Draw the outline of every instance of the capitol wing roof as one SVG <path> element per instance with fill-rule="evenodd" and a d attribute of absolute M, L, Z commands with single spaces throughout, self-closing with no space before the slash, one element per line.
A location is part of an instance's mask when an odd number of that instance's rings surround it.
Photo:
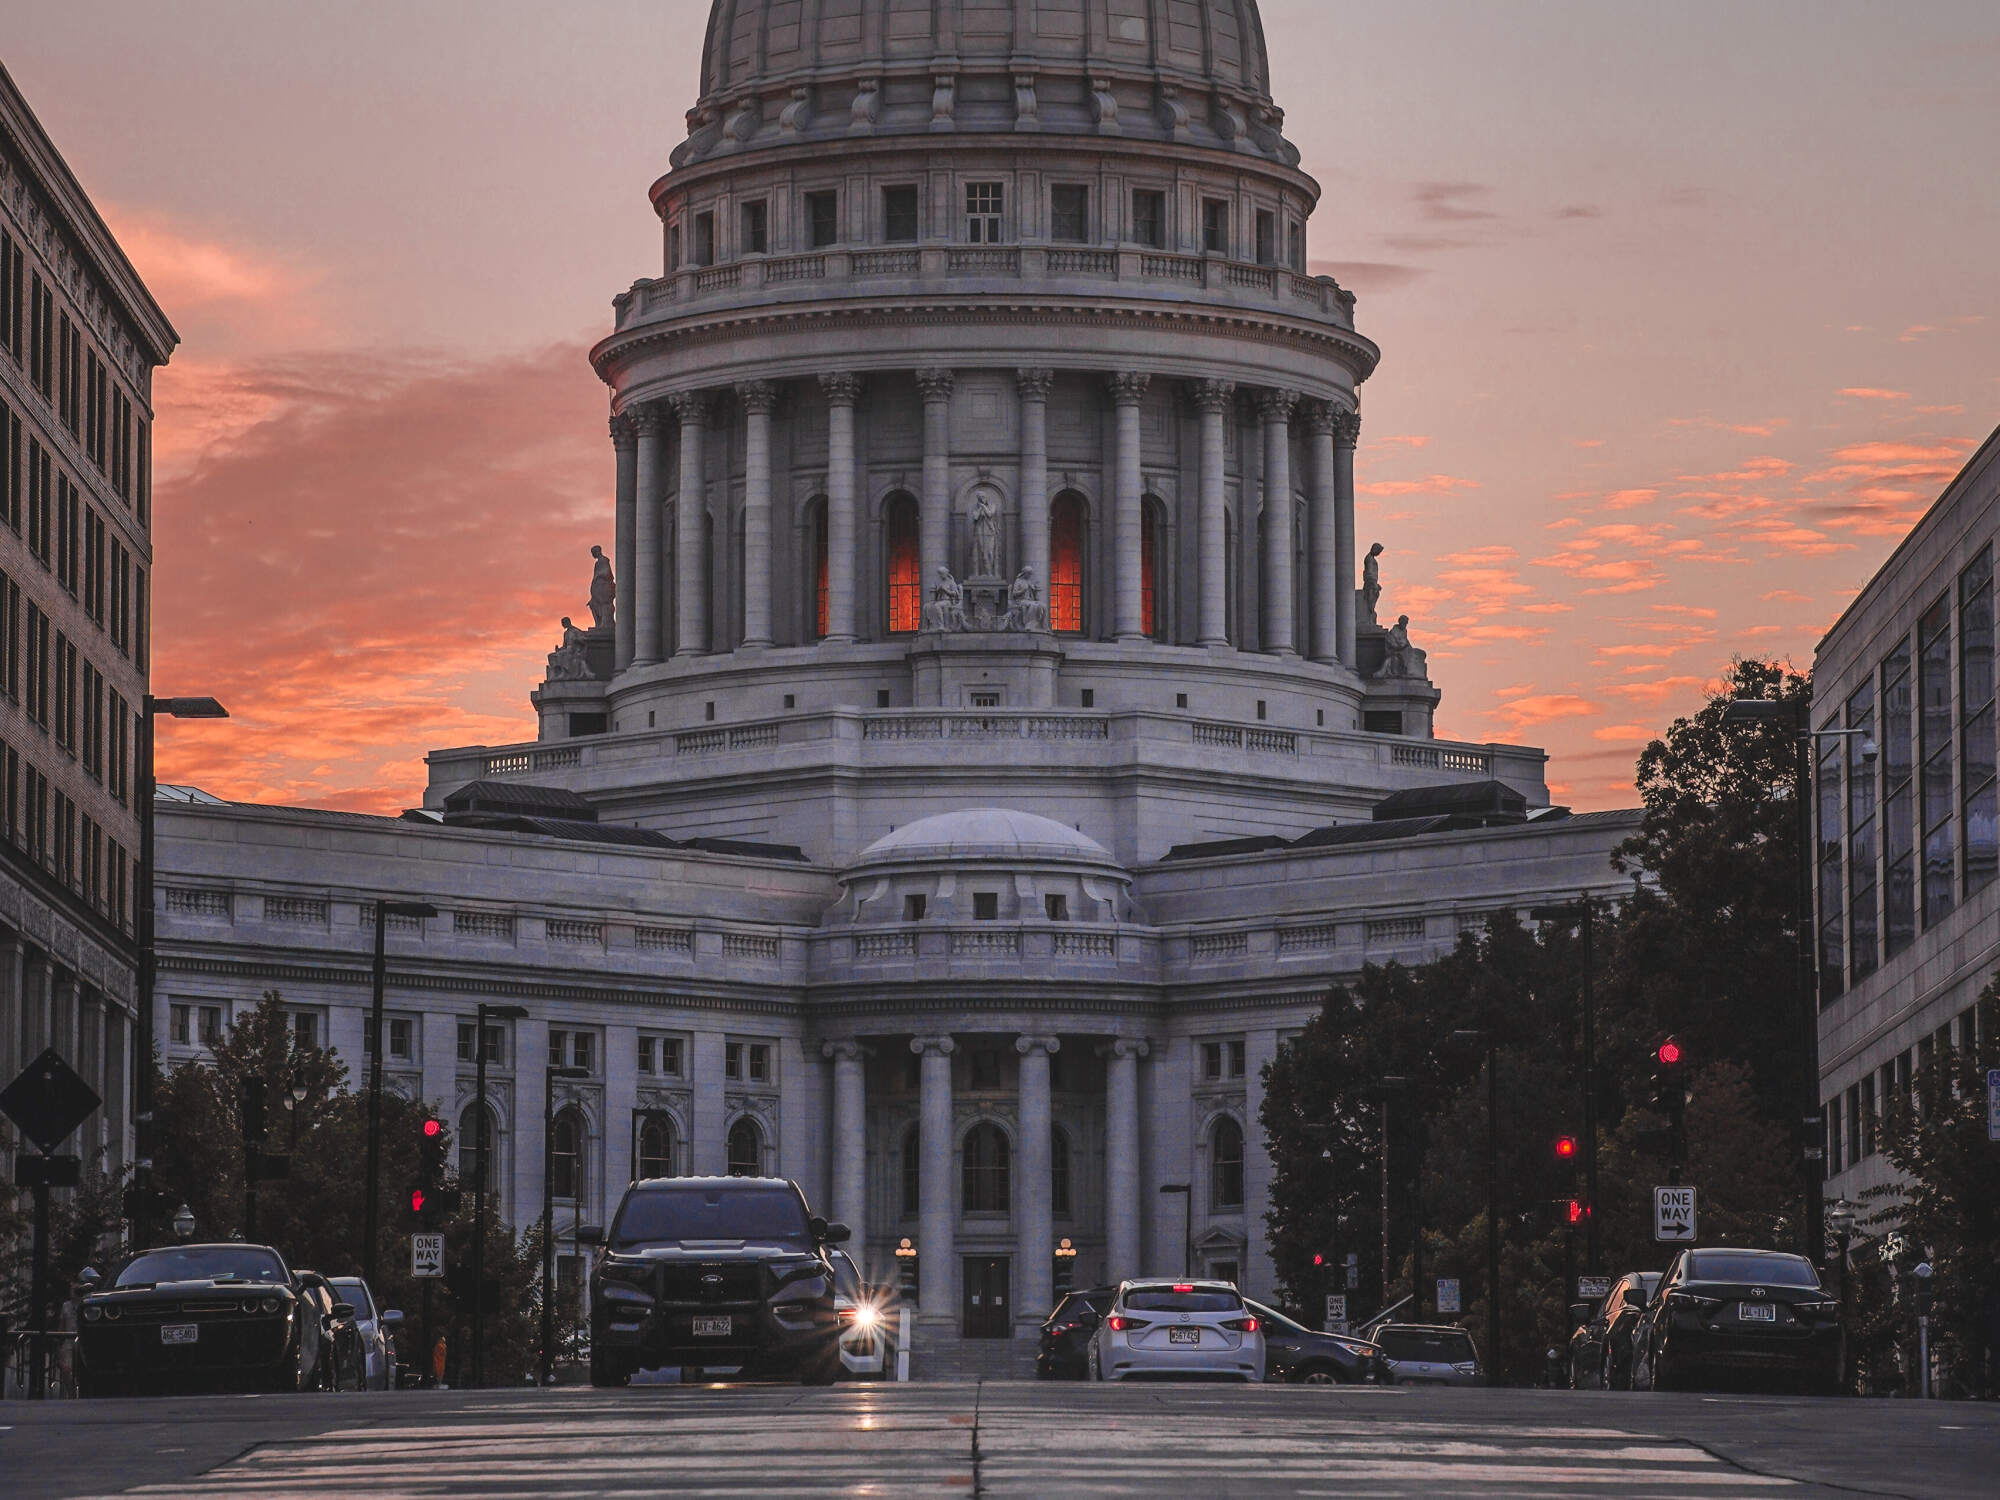
<path fill-rule="evenodd" d="M 857 866 L 890 863 L 981 860 L 1082 862 L 1118 869 L 1117 861 L 1104 846 L 1073 828 L 1040 815 L 1008 808 L 975 808 L 928 816 L 896 829 L 869 845 L 855 860 Z"/>

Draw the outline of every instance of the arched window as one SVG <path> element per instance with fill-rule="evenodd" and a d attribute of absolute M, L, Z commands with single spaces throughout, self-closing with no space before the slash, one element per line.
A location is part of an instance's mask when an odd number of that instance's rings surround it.
<path fill-rule="evenodd" d="M 640 1116 L 636 1144 L 636 1180 L 675 1176 L 675 1132 L 672 1117 L 662 1112 L 649 1112 Z"/>
<path fill-rule="evenodd" d="M 808 528 L 812 581 L 810 639 L 816 641 L 825 639 L 830 630 L 829 589 L 829 561 L 827 519 L 827 501 L 817 497 L 809 506 Z"/>
<path fill-rule="evenodd" d="M 918 1127 L 912 1126 L 904 1134 L 901 1147 L 901 1212 L 905 1217 L 919 1214 L 921 1173 L 920 1158 L 920 1132 Z"/>
<path fill-rule="evenodd" d="M 1217 1120 L 1211 1130 L 1210 1149 L 1211 1207 L 1216 1210 L 1238 1210 L 1244 1205 L 1244 1140 L 1241 1126 L 1232 1118 L 1226 1116 Z"/>
<path fill-rule="evenodd" d="M 763 1176 L 763 1133 L 752 1119 L 740 1118 L 731 1128 L 727 1138 L 727 1173 L 731 1176 Z"/>
<path fill-rule="evenodd" d="M 467 1108 L 461 1116 L 457 1138 L 459 1178 L 468 1190 L 477 1184 L 480 1141 L 483 1136 L 490 1163 L 497 1149 L 497 1126 L 491 1106 L 487 1106 L 482 1115 L 480 1106 L 475 1103 Z M 498 1177 L 498 1164 L 494 1161 L 491 1171 Z"/>
<path fill-rule="evenodd" d="M 1008 1213 L 1010 1206 L 1010 1153 L 1007 1138 L 998 1126 L 990 1122 L 980 1122 L 964 1138 L 962 1171 L 963 1211 L 967 1213 Z"/>
<path fill-rule="evenodd" d="M 1154 640 L 1164 639 L 1164 605 L 1159 586 L 1164 574 L 1160 549 L 1165 530 L 1159 500 L 1149 496 L 1141 502 L 1141 626 L 1143 634 Z"/>
<path fill-rule="evenodd" d="M 885 571 L 887 582 L 888 627 L 891 633 L 911 633 L 920 629 L 923 585 L 920 574 L 919 515 L 916 500 L 904 491 L 889 496 L 884 508 Z"/>
<path fill-rule="evenodd" d="M 553 1197 L 574 1201 L 581 1196 L 584 1154 L 587 1132 L 585 1122 L 580 1112 L 569 1106 L 556 1115 L 552 1126 L 551 1149 L 551 1180 Z"/>
<path fill-rule="evenodd" d="M 1050 577 L 1048 581 L 1048 599 L 1052 629 L 1059 632 L 1080 632 L 1084 629 L 1083 588 L 1086 523 L 1085 502 L 1075 491 L 1065 491 L 1057 496 L 1050 506 Z"/>
<path fill-rule="evenodd" d="M 1050 1184 L 1051 1210 L 1054 1215 L 1067 1217 L 1072 1213 L 1071 1186 L 1071 1156 L 1069 1139 L 1060 1126 L 1052 1126 L 1050 1166 Z"/>

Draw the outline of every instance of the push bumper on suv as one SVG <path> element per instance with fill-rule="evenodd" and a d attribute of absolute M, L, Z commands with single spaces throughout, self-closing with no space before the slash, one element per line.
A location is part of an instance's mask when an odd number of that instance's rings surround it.
<path fill-rule="evenodd" d="M 795 1369 L 828 1356 L 841 1334 L 828 1275 L 799 1261 L 744 1260 L 721 1262 L 672 1259 L 607 1266 L 594 1311 L 594 1345 L 637 1369 L 684 1365 Z"/>

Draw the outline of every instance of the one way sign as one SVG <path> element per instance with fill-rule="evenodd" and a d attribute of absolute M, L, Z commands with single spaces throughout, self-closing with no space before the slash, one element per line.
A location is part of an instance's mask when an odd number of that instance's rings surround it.
<path fill-rule="evenodd" d="M 1692 1186 L 1656 1186 L 1654 1190 L 1655 1214 L 1654 1239 L 1661 1242 L 1692 1242 L 1696 1237 L 1696 1189 Z"/>
<path fill-rule="evenodd" d="M 411 1234 L 412 1262 L 412 1276 L 416 1278 L 439 1277 L 443 1276 L 444 1237 L 442 1233 L 419 1233 Z"/>

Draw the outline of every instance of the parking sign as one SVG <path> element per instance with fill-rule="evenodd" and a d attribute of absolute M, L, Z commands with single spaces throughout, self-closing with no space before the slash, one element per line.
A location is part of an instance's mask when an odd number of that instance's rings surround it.
<path fill-rule="evenodd" d="M 1438 1278 L 1436 1285 L 1436 1306 L 1439 1314 L 1456 1313 L 1461 1312 L 1460 1283 L 1457 1278 Z"/>
<path fill-rule="evenodd" d="M 1655 1209 L 1654 1240 L 1662 1242 L 1692 1242 L 1696 1237 L 1696 1189 L 1692 1186 L 1656 1186 L 1654 1191 Z"/>
<path fill-rule="evenodd" d="M 441 1277 L 444 1271 L 444 1244 L 445 1236 L 441 1233 L 412 1233 L 411 1238 L 412 1262 L 412 1276 L 416 1278 Z"/>

